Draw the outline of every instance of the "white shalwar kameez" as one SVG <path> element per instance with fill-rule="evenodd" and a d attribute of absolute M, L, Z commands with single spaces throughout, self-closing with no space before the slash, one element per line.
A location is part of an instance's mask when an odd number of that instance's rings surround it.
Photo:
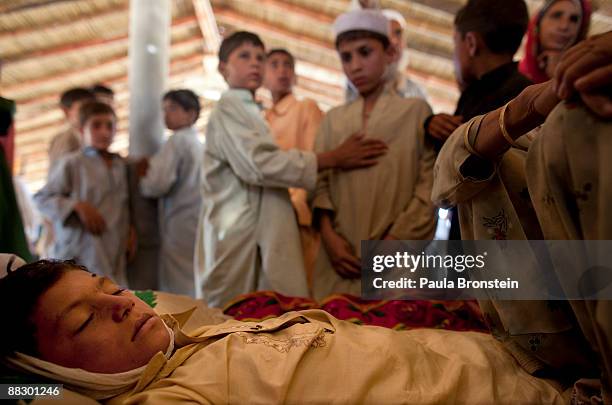
<path fill-rule="evenodd" d="M 222 306 L 240 294 L 266 289 L 290 296 L 308 296 L 298 227 L 287 188 L 292 187 L 311 189 L 315 187 L 317 171 L 316 154 L 298 150 L 281 151 L 274 140 L 250 91 L 239 89 L 231 89 L 224 93 L 210 116 L 204 149 L 202 189 L 203 199 L 196 249 L 196 266 L 198 273 L 200 293 L 210 306 Z"/>
<path fill-rule="evenodd" d="M 158 153 L 151 157 L 147 173 L 140 181 L 140 191 L 146 197 L 159 198 L 159 220 L 162 245 L 161 249 L 159 287 L 163 291 L 195 297 L 194 250 L 199 213 L 201 209 L 200 177 L 203 151 L 203 146 L 194 127 L 179 129 L 171 136 Z"/>

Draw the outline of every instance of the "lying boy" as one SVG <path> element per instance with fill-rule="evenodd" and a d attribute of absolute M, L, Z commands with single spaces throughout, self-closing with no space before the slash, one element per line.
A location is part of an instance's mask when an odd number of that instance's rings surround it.
<path fill-rule="evenodd" d="M 416 404 L 458 403 L 463 404 L 519 403 L 524 404 L 561 404 L 561 396 L 552 385 L 525 372 L 491 335 L 479 333 L 422 329 L 400 332 L 378 327 L 366 327 L 339 320 L 320 310 L 293 312 L 257 323 L 231 320 L 221 324 L 198 326 L 188 332 L 183 328 L 193 311 L 174 315 L 160 315 L 138 298 L 109 279 L 96 276 L 68 262 L 39 261 L 19 268 L 0 280 L 0 316 L 11 332 L 0 334 L 0 355 L 6 363 L 19 370 L 45 377 L 93 398 L 111 404 Z"/>
<path fill-rule="evenodd" d="M 293 93 L 293 87 L 296 81 L 295 68 L 295 61 L 293 55 L 284 49 L 273 49 L 267 53 L 264 85 L 271 93 L 273 105 L 270 109 L 266 110 L 265 116 L 273 136 L 280 148 L 284 150 L 295 148 L 308 151 L 312 151 L 314 147 L 314 142 L 323 114 L 314 100 L 306 98 L 298 100 Z M 320 243 L 318 233 L 312 227 L 312 213 L 307 200 L 307 190 L 292 187 L 289 192 L 296 215 L 299 227 L 304 257 L 304 262 L 307 274 L 309 285 L 311 285 L 313 267 Z"/>
<path fill-rule="evenodd" d="M 128 196 L 126 164 L 121 157 L 108 151 L 114 137 L 116 128 L 116 115 L 109 105 L 98 102 L 91 102 L 82 106 L 80 112 L 80 130 L 85 147 L 81 150 L 61 159 L 50 174 L 47 184 L 33 198 L 41 212 L 53 220 L 55 240 L 51 255 L 56 258 L 73 259 L 98 274 L 112 277 L 123 285 L 127 285 L 125 270 L 129 227 Z"/>
<path fill-rule="evenodd" d="M 146 174 L 140 180 L 140 190 L 145 197 L 160 198 L 159 213 L 162 245 L 160 257 L 160 290 L 195 297 L 195 280 L 193 262 L 198 217 L 201 209 L 200 181 L 201 164 L 204 147 L 198 137 L 198 132 L 194 125 L 200 113 L 200 104 L 196 94 L 186 88 L 167 92 L 163 98 L 164 119 L 167 128 L 175 132 L 158 153 L 149 159 Z"/>
<path fill-rule="evenodd" d="M 393 88 L 393 83 L 385 80 L 385 71 L 393 59 L 393 51 L 388 36 L 388 20 L 377 10 L 355 10 L 340 16 L 335 22 L 336 44 L 345 74 L 360 93 L 360 97 L 354 101 L 329 111 L 323 121 L 315 143 L 315 152 L 331 150 L 354 133 L 365 134 L 367 138 L 383 140 L 390 148 L 377 166 L 351 172 L 332 170 L 320 172 L 313 203 L 315 218 L 319 226 L 324 248 L 319 251 L 313 279 L 313 294 L 316 299 L 321 299 L 335 292 L 361 294 L 360 246 L 361 240 L 386 239 L 420 240 L 433 238 L 435 225 L 434 208 L 430 200 L 433 177 L 432 172 L 435 156 L 432 146 L 425 141 L 421 123 L 432 112 L 425 100 L 414 98 L 402 98 Z"/>
<path fill-rule="evenodd" d="M 308 292 L 297 224 L 287 189 L 291 187 L 314 189 L 317 171 L 335 167 L 346 169 L 374 165 L 386 149 L 383 141 L 354 136 L 348 139 L 336 149 L 317 154 L 293 149 L 285 152 L 276 144 L 254 98 L 254 93 L 262 84 L 265 60 L 265 47 L 257 35 L 247 32 L 237 32 L 224 39 L 219 50 L 219 70 L 230 87 L 222 96 L 210 116 L 204 149 L 202 181 L 203 205 L 199 226 L 196 253 L 197 285 L 210 306 L 221 306 L 237 295 L 261 289 L 271 289 L 289 296 L 307 296 Z"/>

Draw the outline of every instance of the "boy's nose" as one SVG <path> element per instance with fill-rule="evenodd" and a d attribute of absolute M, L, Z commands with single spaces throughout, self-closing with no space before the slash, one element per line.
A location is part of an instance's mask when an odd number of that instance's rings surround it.
<path fill-rule="evenodd" d="M 127 297 L 119 296 L 110 296 L 112 297 L 108 304 L 110 308 L 113 321 L 116 322 L 120 322 L 124 320 L 129 314 L 132 309 L 135 305 L 135 303 Z"/>
<path fill-rule="evenodd" d="M 356 72 L 360 70 L 361 68 L 361 64 L 357 59 L 359 58 L 352 58 L 350 62 L 349 63 L 349 71 L 352 72 Z"/>

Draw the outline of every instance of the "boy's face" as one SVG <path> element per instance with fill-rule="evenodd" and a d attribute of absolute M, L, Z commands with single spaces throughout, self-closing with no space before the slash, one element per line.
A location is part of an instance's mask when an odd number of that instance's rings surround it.
<path fill-rule="evenodd" d="M 63 110 L 70 125 L 74 128 L 79 128 L 79 112 L 82 105 L 87 102 L 91 100 L 77 100 L 79 101 L 74 101 L 70 107 L 63 107 Z"/>
<path fill-rule="evenodd" d="M 116 373 L 131 370 L 144 365 L 158 352 L 166 349 L 169 343 L 169 335 L 161 319 L 152 308 L 128 291 L 119 287 L 109 279 L 79 270 L 73 270 L 66 273 L 40 297 L 32 319 L 36 327 L 38 350 L 42 359 L 63 366 L 101 373 Z"/>
<path fill-rule="evenodd" d="M 95 114 L 88 118 L 81 130 L 81 132 L 83 139 L 85 145 L 93 147 L 98 150 L 106 152 L 112 143 L 115 133 L 115 117 L 111 114 Z"/>
<path fill-rule="evenodd" d="M 286 54 L 280 53 L 275 53 L 267 58 L 264 79 L 264 86 L 273 93 L 287 94 L 291 92 L 295 79 L 294 67 L 290 58 Z"/>
<path fill-rule="evenodd" d="M 348 78 L 358 90 L 360 94 L 367 94 L 375 89 L 381 84 L 386 68 L 392 61 L 394 52 L 391 45 L 385 50 L 383 44 L 378 40 L 371 38 L 362 38 L 354 40 L 340 42 L 338 49 L 343 69 Z"/>
<path fill-rule="evenodd" d="M 249 90 L 253 92 L 260 87 L 262 83 L 265 65 L 265 53 L 264 49 L 248 42 L 245 42 L 234 50 L 229 56 L 227 62 L 220 62 L 219 67 L 220 72 L 228 84 L 230 88 L 239 88 Z"/>
<path fill-rule="evenodd" d="M 453 37 L 454 43 L 454 54 L 453 59 L 456 79 L 461 89 L 465 89 L 475 78 L 471 68 L 472 55 L 474 52 L 473 45 L 470 40 L 472 36 L 464 35 L 455 29 Z"/>
<path fill-rule="evenodd" d="M 174 131 L 183 128 L 188 127 L 194 124 L 195 120 L 195 112 L 191 110 L 185 110 L 182 106 L 171 100 L 164 100 L 163 103 L 164 120 L 167 128 Z"/>

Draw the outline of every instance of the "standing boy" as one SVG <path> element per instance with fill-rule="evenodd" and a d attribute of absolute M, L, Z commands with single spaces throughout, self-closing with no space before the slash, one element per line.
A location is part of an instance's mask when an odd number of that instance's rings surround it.
<path fill-rule="evenodd" d="M 383 140 L 390 149 L 377 166 L 351 172 L 328 170 L 319 175 L 313 203 L 315 218 L 318 224 L 325 249 L 320 250 L 315 267 L 313 286 L 314 298 L 320 299 L 334 292 L 359 294 L 361 290 L 360 245 L 362 240 L 389 239 L 419 240 L 432 238 L 435 226 L 434 210 L 430 197 L 433 179 L 432 172 L 435 156 L 432 146 L 425 140 L 421 122 L 432 112 L 425 100 L 414 98 L 402 98 L 393 88 L 393 83 L 385 80 L 385 73 L 395 54 L 388 37 L 388 19 L 377 10 L 355 10 L 342 15 L 335 22 L 336 44 L 345 74 L 359 91 L 360 97 L 354 101 L 329 111 L 323 121 L 315 143 L 315 151 L 322 152 L 334 148 L 352 134 L 363 133 L 366 138 Z"/>
<path fill-rule="evenodd" d="M 314 100 L 308 99 L 298 100 L 293 94 L 293 86 L 296 80 L 295 71 L 295 61 L 293 55 L 284 49 L 273 49 L 267 53 L 264 85 L 271 93 L 273 105 L 265 114 L 266 120 L 269 124 L 272 135 L 281 149 L 288 150 L 295 148 L 300 150 L 313 151 L 314 142 L 323 114 Z M 304 264 L 310 286 L 314 264 L 319 246 L 319 236 L 312 226 L 312 214 L 307 199 L 307 191 L 302 188 L 290 188 L 289 192 L 298 222 L 304 257 Z"/>
<path fill-rule="evenodd" d="M 194 125 L 200 113 L 200 104 L 196 94 L 186 89 L 168 91 L 163 98 L 164 121 L 167 127 L 174 132 L 158 153 L 148 160 L 148 168 L 145 175 L 140 180 L 140 190 L 145 197 L 160 198 L 159 211 L 162 244 L 160 260 L 160 289 L 171 293 L 195 296 L 195 279 L 193 263 L 195 241 L 198 217 L 201 209 L 201 196 L 199 191 L 201 166 L 203 147 L 198 137 L 198 132 Z"/>
<path fill-rule="evenodd" d="M 82 148 L 82 144 L 80 132 L 79 114 L 80 108 L 84 103 L 95 100 L 95 95 L 90 90 L 83 88 L 73 88 L 64 92 L 60 98 L 60 106 L 66 118 L 66 128 L 52 138 L 49 148 L 49 168 L 48 173 L 51 173 L 56 163 L 63 157 Z"/>
<path fill-rule="evenodd" d="M 505 0 L 471 0 L 457 12 L 454 23 L 454 59 L 456 79 L 461 89 L 461 95 L 454 115 L 442 113 L 432 115 L 425 120 L 424 124 L 427 135 L 434 138 L 438 151 L 447 139 L 462 122 L 466 122 L 474 117 L 499 108 L 515 97 L 526 87 L 532 83 L 518 71 L 518 62 L 513 62 L 514 55 L 518 51 L 528 23 L 528 8 L 523 0 L 512 2 Z M 456 207 L 451 207 L 451 219 L 450 240 L 461 240 L 459 216 Z"/>
<path fill-rule="evenodd" d="M 80 129 L 85 147 L 60 160 L 51 172 L 47 183 L 34 197 L 36 204 L 41 211 L 53 220 L 55 235 L 52 257 L 60 259 L 73 259 L 98 274 L 107 276 L 117 280 L 121 285 L 127 285 L 125 269 L 129 227 L 128 199 L 126 165 L 121 157 L 108 151 L 114 137 L 116 128 L 116 115 L 109 105 L 97 102 L 91 102 L 82 106 L 80 112 Z"/>
<path fill-rule="evenodd" d="M 298 229 L 287 188 L 294 187 L 314 189 L 317 171 L 333 167 L 352 168 L 376 164 L 376 158 L 385 153 L 386 147 L 382 141 L 366 140 L 359 136 L 352 137 L 335 150 L 318 154 L 294 149 L 284 152 L 276 144 L 254 98 L 254 93 L 262 84 L 266 56 L 264 46 L 257 35 L 247 32 L 237 32 L 224 39 L 219 50 L 219 70 L 230 87 L 222 96 L 210 116 L 204 150 L 202 181 L 203 205 L 199 226 L 196 253 L 198 284 L 205 299 L 213 306 L 221 306 L 237 295 L 260 289 L 272 289 L 286 295 L 308 296 Z"/>

